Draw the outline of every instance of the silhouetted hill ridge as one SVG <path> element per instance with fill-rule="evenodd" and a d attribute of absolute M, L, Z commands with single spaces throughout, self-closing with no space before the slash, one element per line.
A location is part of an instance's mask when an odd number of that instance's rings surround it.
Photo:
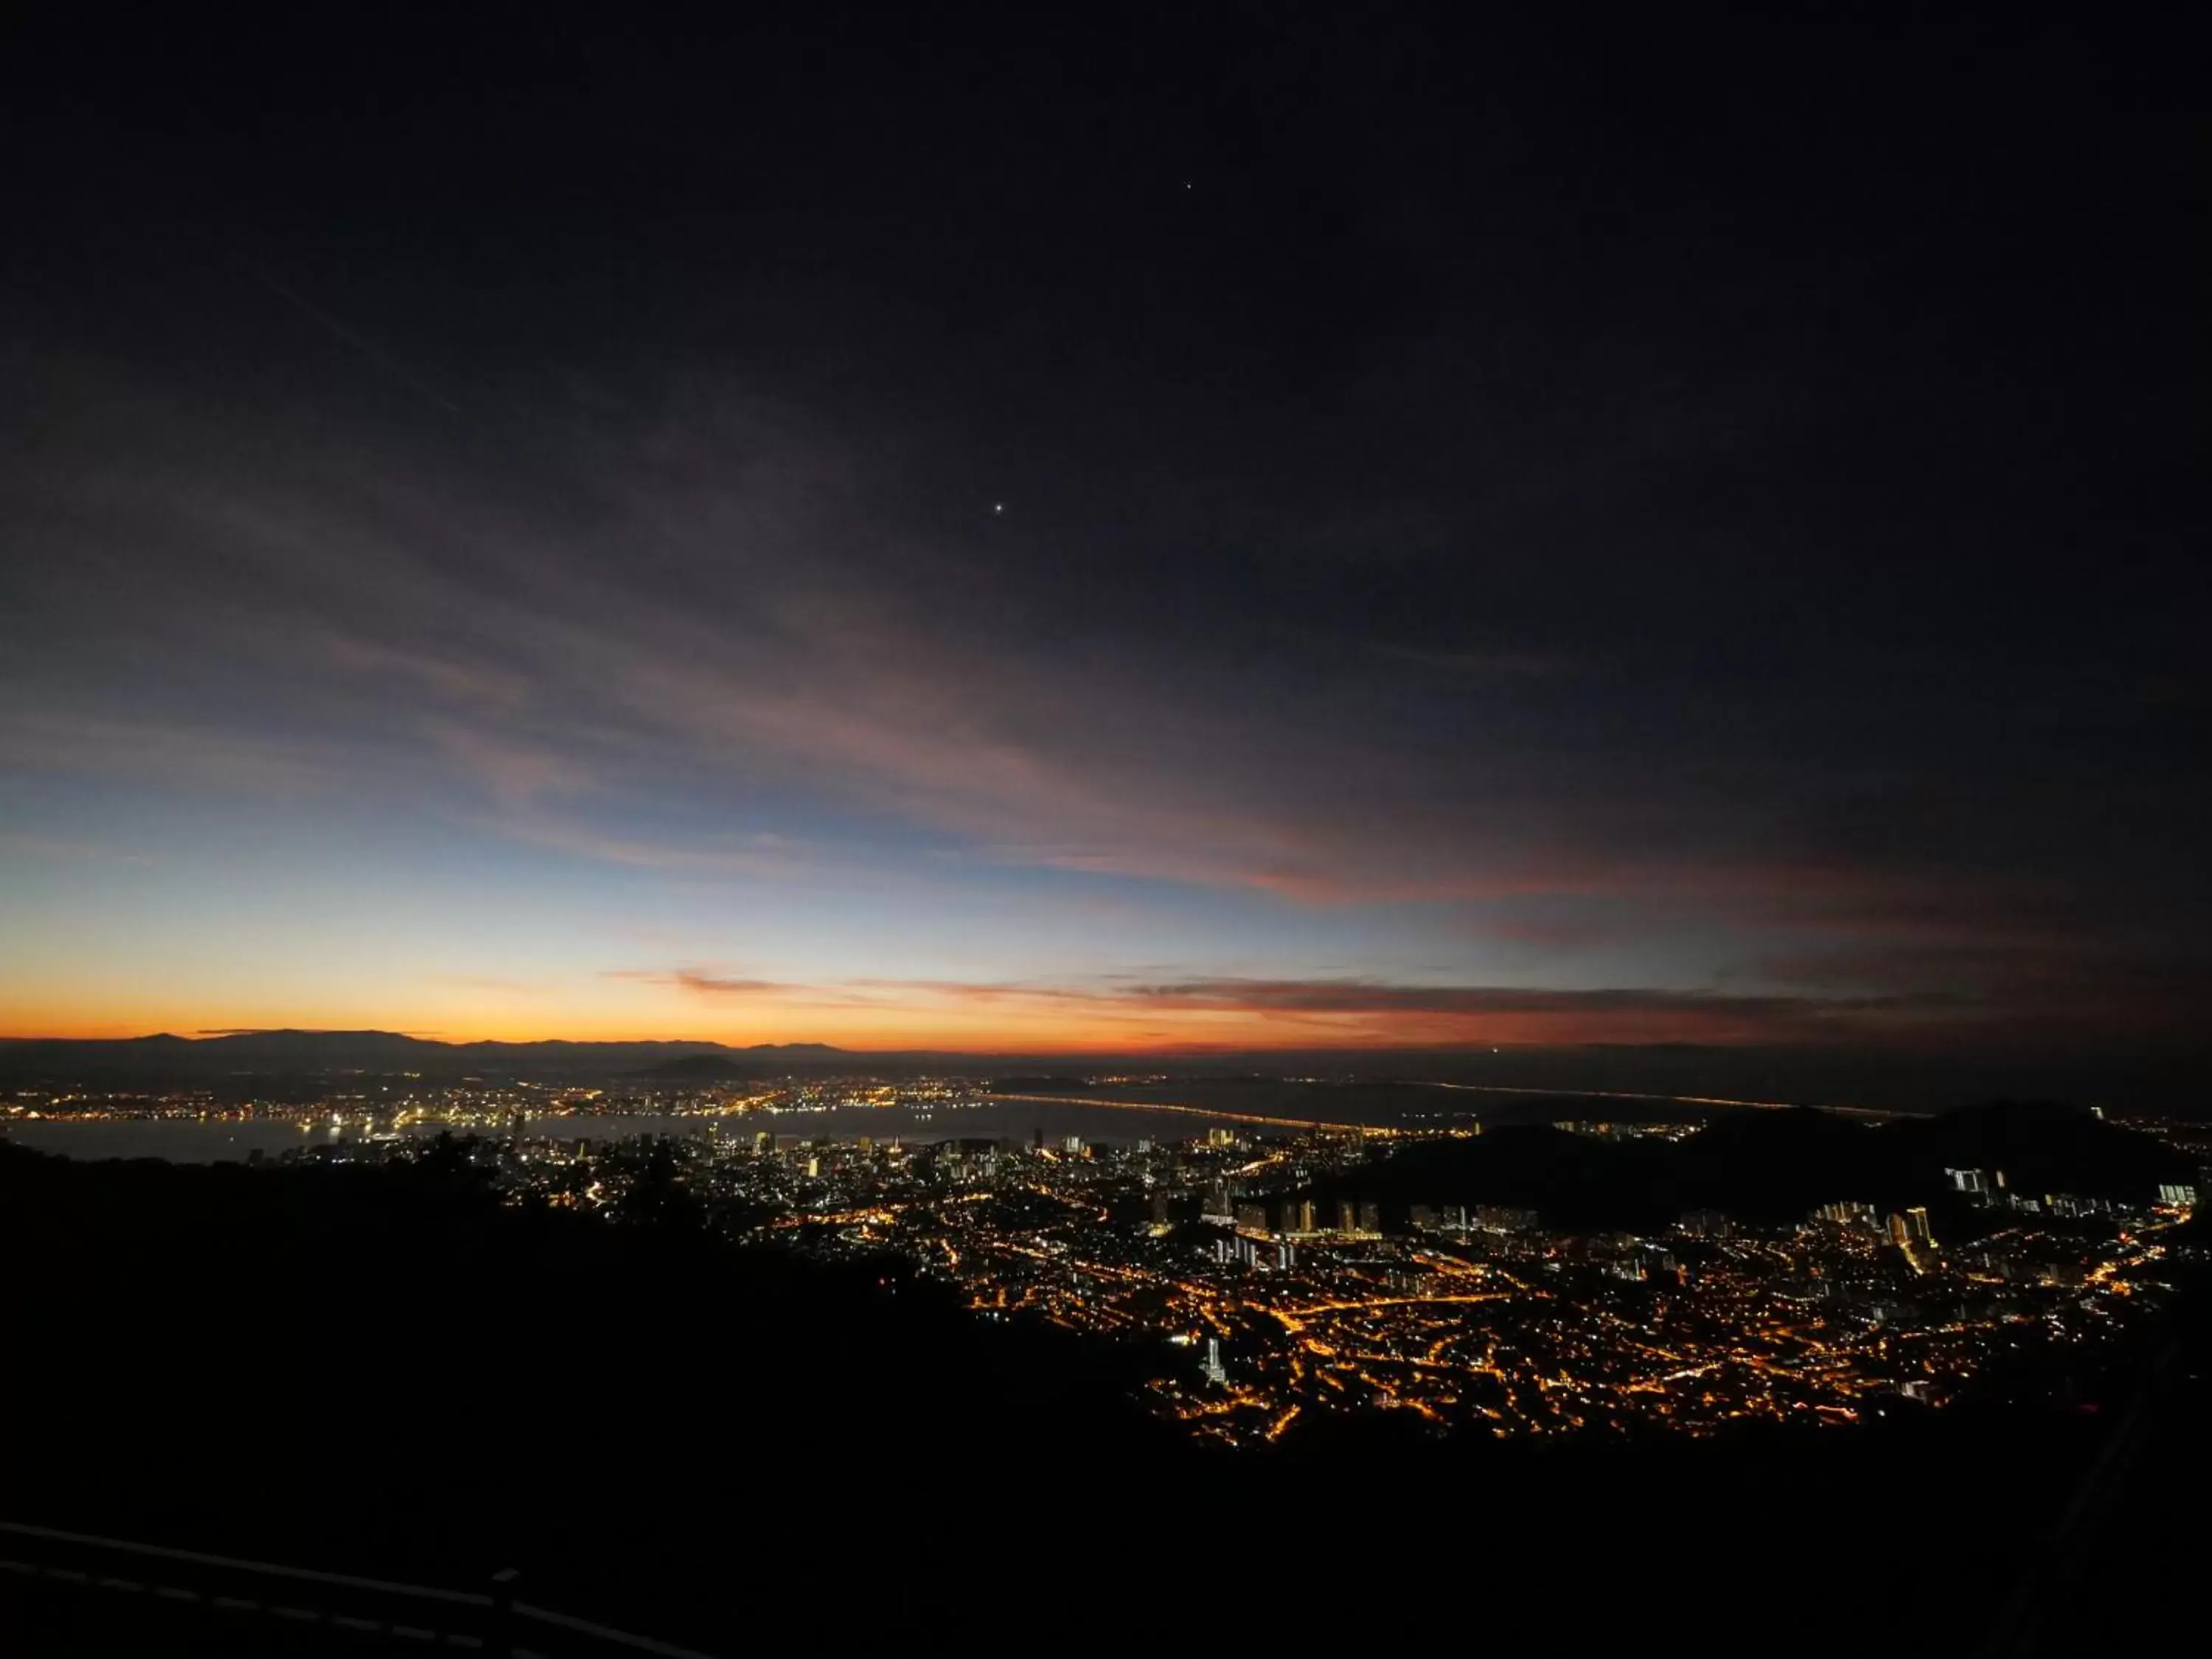
<path fill-rule="evenodd" d="M 848 1059 L 844 1051 L 820 1043 L 763 1044 L 740 1049 L 707 1041 L 575 1042 L 564 1040 L 459 1042 L 389 1031 L 280 1029 L 217 1032 L 190 1038 L 167 1032 L 126 1039 L 24 1038 L 0 1046 L 0 1077 L 23 1082 L 41 1078 L 107 1079 L 157 1085 L 242 1073 L 331 1074 L 366 1072 L 404 1072 L 458 1076 L 478 1072 L 614 1076 L 696 1056 L 721 1056 L 739 1066 L 750 1060 L 810 1065 L 836 1063 Z"/>
<path fill-rule="evenodd" d="M 1536 1209 L 1553 1225 L 1652 1229 L 1691 1209 L 1712 1208 L 1751 1219 L 1788 1220 L 1831 1201 L 1861 1200 L 1887 1207 L 1936 1201 L 1953 1191 L 1946 1169 L 2003 1170 L 2013 1189 L 2032 1194 L 2065 1192 L 2145 1202 L 2160 1180 L 2190 1178 L 2191 1160 L 2159 1141 L 2077 1109 L 2046 1103 L 1987 1102 L 1940 1116 L 1870 1126 L 1807 1108 L 1719 1115 L 1700 1133 L 1678 1142 L 1652 1138 L 1611 1141 L 1540 1125 L 1505 1125 L 1472 1139 L 1413 1143 L 1382 1162 L 1316 1189 L 1397 1204 L 1492 1204 Z"/>

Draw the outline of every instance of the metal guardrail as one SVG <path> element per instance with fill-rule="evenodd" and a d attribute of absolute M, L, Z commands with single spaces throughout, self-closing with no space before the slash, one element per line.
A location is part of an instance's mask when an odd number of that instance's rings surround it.
<path fill-rule="evenodd" d="M 0 1578 L 33 1581 L 139 1601 L 179 1614 L 279 1621 L 302 1633 L 319 1626 L 336 1636 L 414 1649 L 477 1652 L 514 1659 L 611 1659 L 622 1654 L 651 1655 L 659 1659 L 710 1659 L 698 1651 L 577 1618 L 515 1599 L 519 1575 L 509 1570 L 495 1576 L 489 1594 L 412 1584 L 96 1536 L 23 1522 L 0 1521 Z"/>

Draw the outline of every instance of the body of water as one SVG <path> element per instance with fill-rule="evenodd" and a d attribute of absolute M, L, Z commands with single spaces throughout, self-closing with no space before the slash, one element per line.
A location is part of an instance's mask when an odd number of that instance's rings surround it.
<path fill-rule="evenodd" d="M 362 1139 L 368 1131 L 357 1123 L 334 1131 L 325 1122 L 307 1126 L 271 1120 L 237 1122 L 185 1119 L 54 1120 L 11 1121 L 0 1133 L 8 1142 L 39 1151 L 92 1160 L 153 1158 L 190 1164 L 246 1160 L 256 1151 L 272 1158 L 287 1150 Z"/>
<path fill-rule="evenodd" d="M 1256 1131 L 1228 1117 L 1133 1109 L 1087 1103 L 984 1102 L 970 1106 L 842 1107 L 816 1111 L 749 1112 L 720 1116 L 582 1113 L 526 1118 L 526 1134 L 558 1140 L 611 1141 L 639 1135 L 707 1136 L 715 1133 L 745 1142 L 762 1131 L 773 1133 L 782 1145 L 817 1138 L 848 1141 L 866 1135 L 878 1141 L 929 1142 L 959 1138 L 1033 1139 L 1041 1133 L 1048 1145 L 1062 1145 L 1069 1135 L 1101 1145 L 1128 1145 L 1142 1139 L 1163 1142 L 1203 1136 L 1210 1127 L 1243 1127 L 1246 1133 L 1288 1133 L 1281 1129 Z M 356 1118 L 334 1128 L 326 1119 L 301 1125 L 283 1121 L 221 1121 L 180 1119 L 79 1120 L 14 1120 L 1 1132 L 9 1142 L 35 1150 L 85 1159 L 148 1158 L 195 1164 L 246 1161 L 255 1151 L 273 1158 L 285 1151 L 361 1139 L 371 1132 Z M 411 1136 L 435 1135 L 442 1126 L 418 1123 L 404 1132 Z"/>

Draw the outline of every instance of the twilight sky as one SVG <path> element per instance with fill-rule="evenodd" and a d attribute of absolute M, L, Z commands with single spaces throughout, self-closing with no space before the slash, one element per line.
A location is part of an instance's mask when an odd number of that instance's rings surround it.
<path fill-rule="evenodd" d="M 498 27 L 399 35 L 386 9 L 334 8 L 227 35 L 200 15 L 173 40 L 23 29 L 0 88 L 15 173 L 0 329 L 0 1034 L 114 1034 L 291 1024 L 496 1037 L 646 1036 L 1018 1050 L 1680 1041 L 2087 1054 L 2191 1051 L 2208 981 L 2202 404 L 2202 118 L 2170 50 L 2027 23 L 1881 38 L 1858 10 L 1791 15 L 1792 37 L 1468 30 L 1455 12 L 1358 7 L 1320 24 L 1273 7 L 890 20 L 826 8 L 707 38 L 518 9 Z"/>

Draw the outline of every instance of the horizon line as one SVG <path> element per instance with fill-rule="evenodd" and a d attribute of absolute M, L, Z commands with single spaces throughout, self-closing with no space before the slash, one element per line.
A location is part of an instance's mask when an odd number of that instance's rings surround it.
<path fill-rule="evenodd" d="M 763 1050 L 812 1049 L 857 1055 L 960 1054 L 978 1056 L 1133 1058 L 1152 1055 L 1357 1054 L 1534 1054 L 1601 1049 L 1746 1052 L 1770 1048 L 1817 1052 L 1817 1045 L 1793 1043 L 1651 1042 L 1589 1042 L 1542 1044 L 1523 1042 L 1237 1044 L 1188 1043 L 1121 1049 L 1090 1047 L 976 1047 L 926 1045 L 902 1048 L 861 1048 L 811 1039 L 734 1044 L 717 1038 L 678 1036 L 565 1037 L 459 1037 L 373 1026 L 318 1027 L 268 1026 L 143 1031 L 127 1035 L 72 1035 L 46 1032 L 0 1033 L 0 1043 L 132 1043 L 163 1039 L 197 1046 L 252 1036 L 383 1037 L 447 1048 L 488 1046 L 526 1047 L 563 1042 L 573 1046 L 686 1046 L 739 1053 Z"/>

